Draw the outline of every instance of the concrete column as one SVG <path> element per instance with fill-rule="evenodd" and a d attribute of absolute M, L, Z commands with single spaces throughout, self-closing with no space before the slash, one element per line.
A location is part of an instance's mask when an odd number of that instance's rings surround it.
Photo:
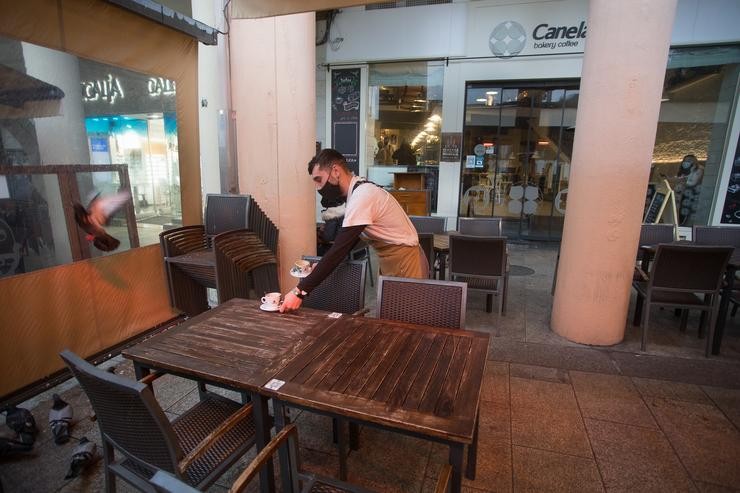
<path fill-rule="evenodd" d="M 315 106 L 315 13 L 311 13 L 256 19 L 236 19 L 231 21 L 230 34 L 230 56 L 232 107 L 235 115 L 239 182 L 240 193 L 252 194 L 266 213 L 279 228 L 279 270 L 282 292 L 288 290 L 297 283 L 289 274 L 289 267 L 302 255 L 315 253 L 316 244 L 315 223 L 315 190 L 307 171 L 307 163 L 315 152 L 316 121 Z"/>
<path fill-rule="evenodd" d="M 567 207 L 551 324 L 555 332 L 575 342 L 598 345 L 610 345 L 622 341 L 626 324 L 633 267 L 637 250 L 646 188 L 648 181 L 668 52 L 677 0 L 591 0 L 589 4 L 588 35 L 584 57 Z"/>

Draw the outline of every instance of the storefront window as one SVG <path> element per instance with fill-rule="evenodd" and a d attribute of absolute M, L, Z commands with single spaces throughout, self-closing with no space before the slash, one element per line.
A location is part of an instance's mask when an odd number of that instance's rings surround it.
<path fill-rule="evenodd" d="M 371 65 L 369 71 L 369 105 L 367 113 L 368 144 L 365 160 L 368 164 L 368 178 L 382 186 L 402 188 L 406 191 L 419 192 L 419 199 L 406 200 L 412 196 L 408 193 L 398 197 L 410 215 L 425 215 L 436 211 L 440 153 L 440 135 L 442 120 L 442 92 L 444 65 L 439 62 L 418 62 Z M 420 173 L 414 176 L 396 177 L 395 173 Z M 426 194 L 420 190 L 429 190 Z"/>
<path fill-rule="evenodd" d="M 76 201 L 85 205 L 98 194 L 104 197 L 125 189 L 132 196 L 111 219 L 108 232 L 121 242 L 116 251 L 158 242 L 158 234 L 166 224 L 181 225 L 181 214 L 174 82 L 79 58 L 69 54 L 14 40 L 0 38 L 0 180 L 0 278 L 108 253 L 97 249 L 76 225 L 72 205 Z"/>
<path fill-rule="evenodd" d="M 738 73 L 740 66 L 740 46 L 715 47 L 675 48 L 670 50 L 654 151 L 650 182 L 654 186 L 666 179 L 675 192 L 679 226 L 691 226 L 695 224 L 708 224 L 718 180 L 722 172 L 722 160 L 729 121 L 737 94 Z M 724 200 L 722 196 L 717 207 L 722 207 Z"/>
<path fill-rule="evenodd" d="M 561 235 L 566 203 L 576 113 L 579 93 L 577 83 L 545 85 L 537 83 L 508 86 L 495 84 L 478 83 L 467 86 L 459 210 L 461 217 L 503 217 L 505 235 L 515 237 L 556 238 Z"/>

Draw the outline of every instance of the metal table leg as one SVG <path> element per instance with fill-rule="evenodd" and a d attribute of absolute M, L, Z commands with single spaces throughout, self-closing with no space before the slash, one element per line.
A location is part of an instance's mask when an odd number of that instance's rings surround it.
<path fill-rule="evenodd" d="M 266 446 L 270 439 L 271 419 L 268 409 L 268 398 L 255 393 L 250 395 L 253 405 L 253 410 L 256 428 L 256 445 L 258 453 Z M 263 493 L 274 493 L 275 489 L 274 480 L 274 467 L 272 459 L 269 459 L 265 467 L 260 470 L 260 491 Z"/>
<path fill-rule="evenodd" d="M 479 421 L 479 411 L 476 415 L 475 425 L 472 443 L 468 447 L 468 452 L 466 474 L 466 478 L 474 481 L 476 476 L 477 460 L 478 437 Z"/>
<path fill-rule="evenodd" d="M 461 492 L 463 461 L 464 445 L 460 443 L 450 443 L 449 448 L 449 463 L 452 467 L 451 493 L 461 493 Z"/>
<path fill-rule="evenodd" d="M 725 285 L 722 291 L 718 315 L 715 325 L 715 329 L 712 344 L 712 355 L 719 355 L 727 314 L 734 285 L 736 270 L 735 266 L 728 266 L 725 277 Z"/>

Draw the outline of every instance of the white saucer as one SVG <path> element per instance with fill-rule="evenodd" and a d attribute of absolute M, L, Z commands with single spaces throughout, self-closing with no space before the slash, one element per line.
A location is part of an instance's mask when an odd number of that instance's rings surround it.
<path fill-rule="evenodd" d="M 290 272 L 289 272 L 292 277 L 299 278 L 304 278 L 308 276 L 311 272 L 311 271 L 306 272 L 302 273 L 298 271 L 291 269 Z"/>
<path fill-rule="evenodd" d="M 274 312 L 279 310 L 279 305 L 263 304 L 261 304 L 259 308 L 264 311 L 270 312 Z"/>

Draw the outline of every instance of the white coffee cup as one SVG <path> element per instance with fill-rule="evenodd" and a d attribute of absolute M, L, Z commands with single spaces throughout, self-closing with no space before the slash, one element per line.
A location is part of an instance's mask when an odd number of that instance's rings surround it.
<path fill-rule="evenodd" d="M 262 304 L 273 306 L 279 306 L 281 298 L 281 293 L 277 292 L 266 293 L 261 299 Z"/>
<path fill-rule="evenodd" d="M 305 273 L 309 271 L 311 266 L 310 262 L 306 260 L 299 260 L 294 263 L 294 269 L 298 272 Z"/>

